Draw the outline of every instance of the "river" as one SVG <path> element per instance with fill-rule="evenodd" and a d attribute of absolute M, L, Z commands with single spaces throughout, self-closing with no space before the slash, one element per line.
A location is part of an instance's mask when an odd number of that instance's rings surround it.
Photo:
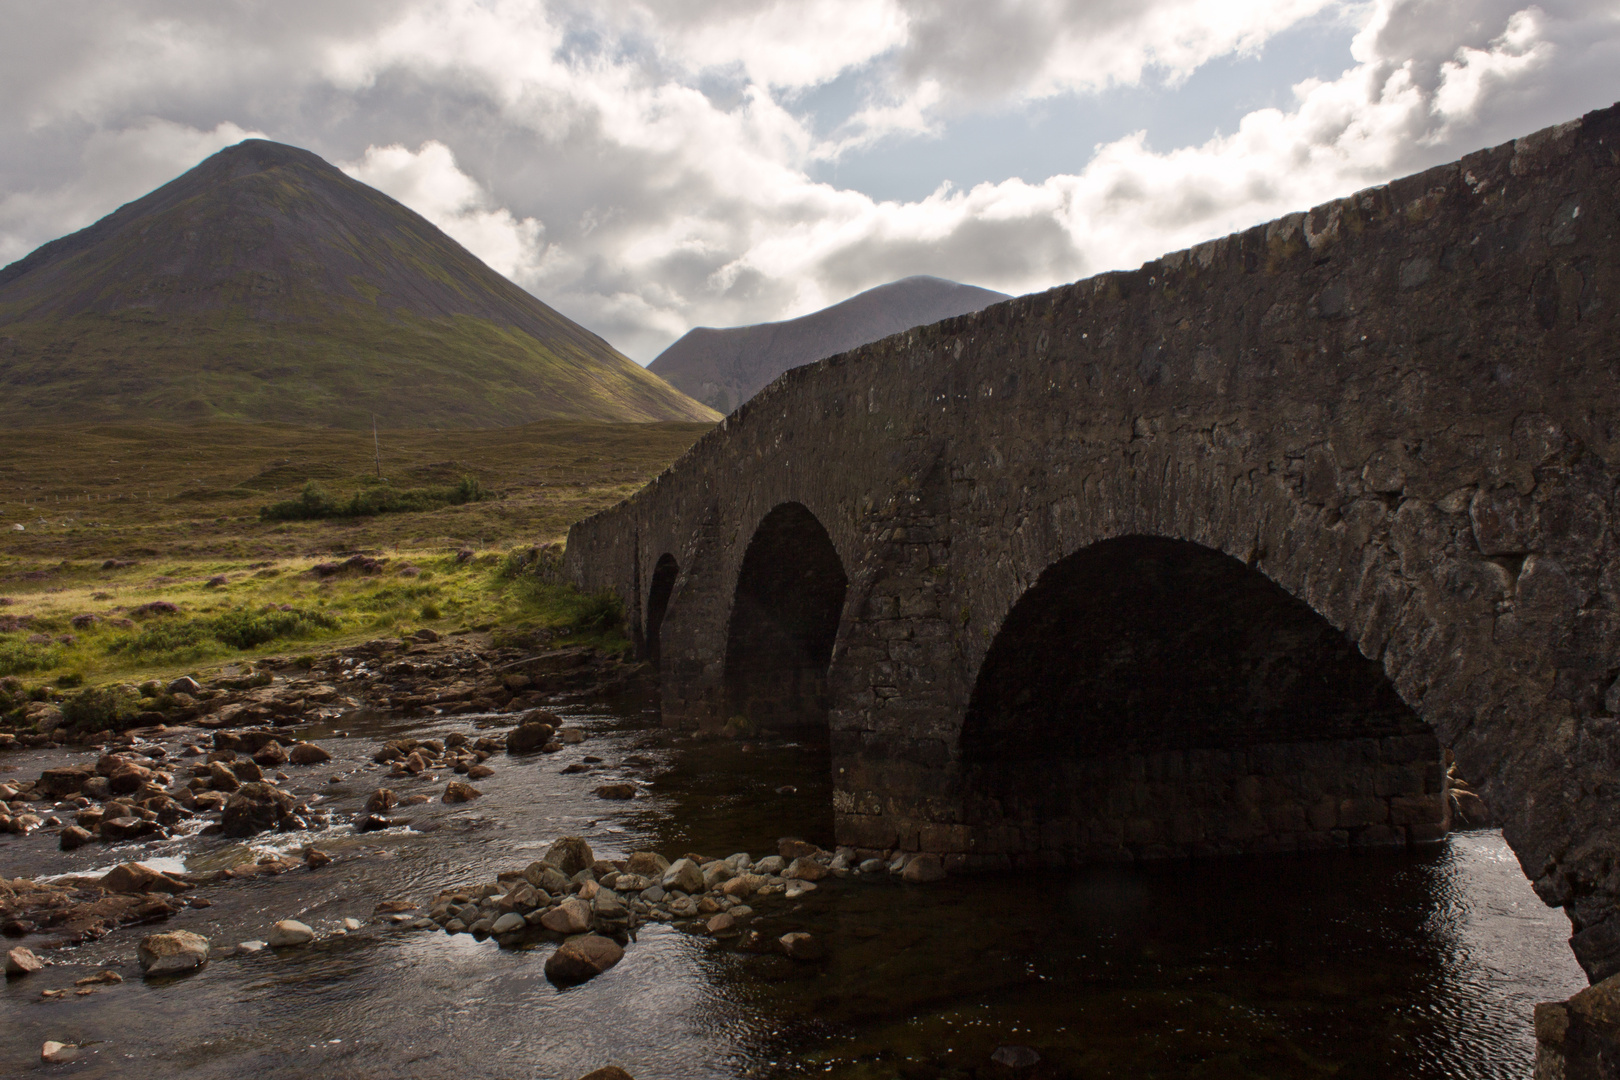
<path fill-rule="evenodd" d="M 825 746 L 670 739 L 640 701 L 567 709 L 589 738 L 554 755 L 498 757 L 476 803 L 406 807 L 412 826 L 359 836 L 342 825 L 319 835 L 265 836 L 251 844 L 200 835 L 59 853 L 51 835 L 0 836 L 0 872 L 9 877 L 84 872 L 134 858 L 202 871 L 315 842 L 337 857 L 328 867 L 202 889 L 212 906 L 185 910 L 164 925 L 205 934 L 217 947 L 264 936 L 273 920 L 298 917 L 324 934 L 312 947 L 221 957 L 187 978 L 143 982 L 133 954 L 143 928 L 124 928 L 93 944 L 46 953 L 55 965 L 0 989 L 0 1075 L 103 1077 L 555 1078 L 570 1080 L 611 1061 L 641 1080 L 725 1077 L 944 1080 L 1013 1075 L 989 1063 L 999 1045 L 1031 1046 L 1042 1056 L 1036 1075 L 1052 1077 L 1528 1077 L 1533 1058 L 1532 1004 L 1566 997 L 1586 983 L 1567 948 L 1567 920 L 1538 902 L 1498 832 L 1464 833 L 1425 851 L 1178 862 L 904 884 L 883 874 L 847 878 L 761 912 L 771 933 L 808 929 L 827 946 L 821 963 L 750 954 L 660 924 L 645 925 L 617 968 L 579 987 L 558 991 L 541 973 L 549 944 L 525 951 L 371 920 L 378 900 L 426 901 L 441 888 L 524 866 L 561 835 L 583 835 L 601 858 L 649 847 L 666 854 L 769 854 L 785 834 L 832 844 Z M 381 738 L 472 733 L 479 717 L 408 719 L 363 714 L 301 732 L 335 753 L 332 763 L 294 771 L 293 790 L 318 791 L 343 822 L 383 780 L 369 760 Z M 127 980 L 84 997 L 39 995 L 112 964 Z M 6 777 L 30 777 L 64 754 L 29 750 L 0 759 Z M 40 1046 L 47 1038 L 87 1047 L 72 1065 L 40 1066 Z M 606 778 L 640 781 L 643 793 L 631 802 L 606 802 L 591 793 Z M 402 794 L 440 791 L 440 781 L 386 781 Z M 561 774 L 589 754 L 604 760 L 592 773 Z M 346 936 L 333 933 L 347 916 L 367 924 Z"/>

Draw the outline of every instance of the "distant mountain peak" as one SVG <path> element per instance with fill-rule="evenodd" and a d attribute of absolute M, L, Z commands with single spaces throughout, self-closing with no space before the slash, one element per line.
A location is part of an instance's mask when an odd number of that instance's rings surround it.
<path fill-rule="evenodd" d="M 729 412 L 791 368 L 846 351 L 908 329 L 979 310 L 1009 297 L 1001 293 L 926 275 L 916 275 L 879 285 L 814 313 L 789 320 L 728 328 L 696 327 L 662 352 L 648 368 L 690 396 L 722 412 Z"/>
<path fill-rule="evenodd" d="M 0 271 L 0 393 L 8 402 L 8 419 L 20 423 L 73 419 L 230 417 L 363 427 L 374 412 L 394 426 L 497 426 L 551 418 L 643 421 L 714 419 L 713 414 L 497 273 L 421 216 L 304 149 L 252 138 L 220 151 L 194 168 L 81 231 L 47 244 Z"/>

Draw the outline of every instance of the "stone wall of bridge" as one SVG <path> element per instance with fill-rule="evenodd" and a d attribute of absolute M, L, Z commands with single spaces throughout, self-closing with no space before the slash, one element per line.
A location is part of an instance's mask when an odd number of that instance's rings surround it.
<path fill-rule="evenodd" d="M 652 576 L 665 555 L 679 567 L 657 635 L 667 724 L 720 727 L 742 707 L 727 671 L 741 578 L 761 523 L 781 507 L 820 530 L 846 580 L 822 693 L 832 741 L 838 829 L 848 839 L 940 849 L 963 863 L 1093 856 L 1086 807 L 1058 797 L 1082 784 L 1143 798 L 1150 773 L 1166 821 L 1190 818 L 1189 761 L 1227 754 L 1226 794 L 1262 789 L 1273 747 L 1315 744 L 1329 757 L 1363 741 L 1432 737 L 1485 798 L 1542 898 L 1570 912 L 1576 956 L 1595 977 L 1620 971 L 1620 841 L 1612 808 L 1620 749 L 1620 566 L 1613 522 L 1620 411 L 1620 113 L 1611 110 L 1159 260 L 909 332 L 787 374 L 719 426 L 637 496 L 571 530 L 565 567 L 580 586 L 617 589 L 645 635 Z M 1118 695 L 1117 713 L 1054 712 L 1006 694 L 989 720 L 976 711 L 989 659 L 1045 573 L 1096 546 L 1138 538 L 1177 542 L 1268 582 L 1332 631 L 1291 637 L 1310 662 L 1270 663 L 1282 644 L 1233 653 L 1262 701 L 1297 691 L 1334 639 L 1361 656 L 1410 716 L 1368 691 L 1366 710 L 1275 710 L 1279 727 L 1221 730 L 1219 708 L 1188 717 L 1146 698 Z M 1093 640 L 1034 635 L 1023 646 L 1073 673 L 1100 656 L 1116 666 L 1115 689 L 1168 667 L 1128 625 Z M 1395 798 L 1435 796 L 1426 779 L 1423 793 L 1386 794 L 1383 821 L 1325 826 L 1326 789 L 1294 836 L 1384 826 L 1420 838 L 1432 820 L 1396 821 Z M 750 595 L 831 594 L 796 558 L 766 563 L 783 574 Z M 1014 732 L 1039 754 L 994 776 L 1006 740 L 974 731 Z M 1116 857 L 1188 852 L 1192 843 L 1122 842 Z M 1223 600 L 1211 593 L 1190 610 L 1219 616 Z M 810 527 L 772 542 L 814 546 Z"/>

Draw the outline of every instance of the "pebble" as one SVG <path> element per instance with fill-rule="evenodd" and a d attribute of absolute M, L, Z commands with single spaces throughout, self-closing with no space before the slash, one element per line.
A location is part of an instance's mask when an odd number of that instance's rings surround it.
<path fill-rule="evenodd" d="M 352 917 L 345 917 L 342 924 L 345 929 L 352 931 L 361 929 L 362 924 L 359 920 Z"/>
<path fill-rule="evenodd" d="M 240 943 L 236 948 L 242 952 L 251 954 L 260 952 L 267 946 L 266 942 L 259 940 L 251 940 Z"/>

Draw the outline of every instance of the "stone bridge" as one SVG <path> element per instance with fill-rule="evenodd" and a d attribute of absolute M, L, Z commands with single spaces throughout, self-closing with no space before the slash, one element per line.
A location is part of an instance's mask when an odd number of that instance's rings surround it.
<path fill-rule="evenodd" d="M 940 852 L 954 869 L 1432 842 L 1448 831 L 1447 763 L 1485 799 L 1542 899 L 1569 912 L 1576 956 L 1593 979 L 1620 971 L 1620 568 L 1614 507 L 1620 431 L 1620 106 L 1192 249 L 893 337 L 788 373 L 740 409 L 636 496 L 572 528 L 564 568 L 576 585 L 617 590 L 661 678 L 665 724 L 701 728 L 814 725 L 830 733 L 837 837 L 850 845 Z"/>

